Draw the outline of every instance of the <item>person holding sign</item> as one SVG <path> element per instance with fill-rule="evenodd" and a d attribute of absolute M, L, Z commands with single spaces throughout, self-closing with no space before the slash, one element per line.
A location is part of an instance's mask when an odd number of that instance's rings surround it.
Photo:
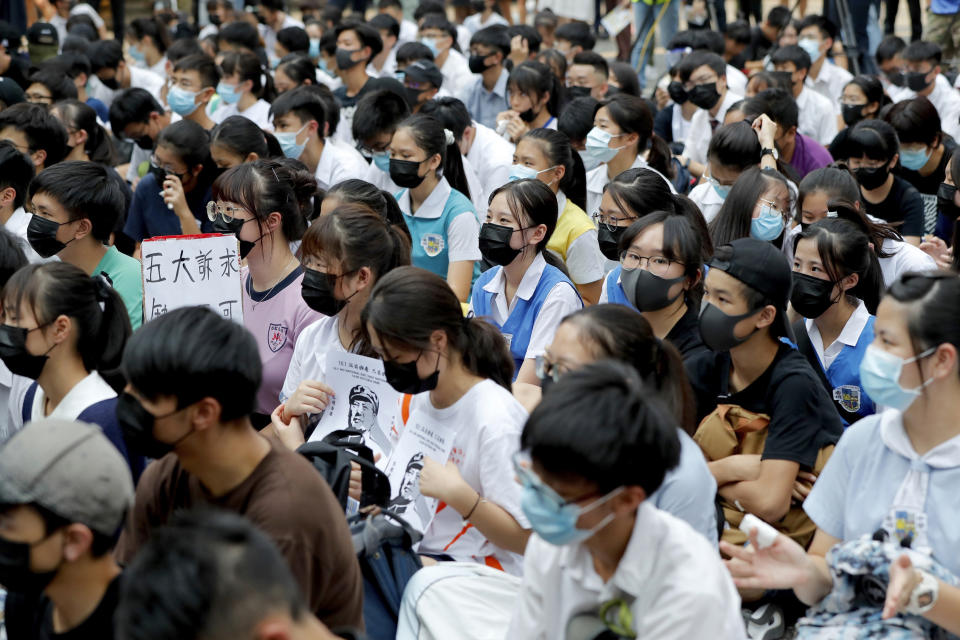
<path fill-rule="evenodd" d="M 12 276 L 4 288 L 4 324 L 0 326 L 0 358 L 12 374 L 33 380 L 16 411 L 19 425 L 49 417 L 97 424 L 127 461 L 134 479 L 138 478 L 144 467 L 144 458 L 128 449 L 116 417 L 117 391 L 125 384 L 119 369 L 124 346 L 131 333 L 129 322 L 122 300 L 101 275 L 90 277 L 74 266 L 59 261 L 25 266 Z"/>
<path fill-rule="evenodd" d="M 305 227 L 306 207 L 317 188 L 311 173 L 286 162 L 274 160 L 258 160 L 237 166 L 221 175 L 213 184 L 213 199 L 208 206 L 208 214 L 216 232 L 235 235 L 239 242 L 239 256 L 248 262 L 243 270 L 243 316 L 245 325 L 255 337 L 264 370 L 262 383 L 257 396 L 258 423 L 266 423 L 274 409 L 300 333 L 321 315 L 306 304 L 300 295 L 304 272 L 290 248 L 290 241 L 302 239 Z"/>
<path fill-rule="evenodd" d="M 314 221 L 304 236 L 301 246 L 301 259 L 304 269 L 301 294 L 306 304 L 315 311 L 324 315 L 304 329 L 298 338 L 279 397 L 282 404 L 274 415 L 288 426 L 295 417 L 304 429 L 312 428 L 327 405 L 333 390 L 325 383 L 328 352 L 362 351 L 362 311 L 376 282 L 393 269 L 410 263 L 410 245 L 404 234 L 376 213 L 358 205 L 342 204 L 333 212 Z M 303 443 L 304 431 L 280 429 L 281 437 L 292 449 Z"/>
<path fill-rule="evenodd" d="M 399 474 L 405 475 L 411 456 L 403 454 L 405 437 L 414 425 L 443 443 L 449 454 L 440 460 L 425 455 L 419 477 L 419 494 L 440 504 L 432 520 L 426 523 L 419 553 L 435 559 L 476 562 L 520 574 L 522 554 L 528 538 L 527 522 L 520 507 L 520 486 L 516 483 L 510 461 L 519 444 L 518 436 L 527 414 L 509 391 L 512 378 L 512 359 L 500 332 L 487 321 L 464 317 L 457 296 L 440 276 L 412 267 L 401 267 L 384 276 L 376 285 L 362 315 L 374 350 L 383 358 L 387 382 L 401 393 L 414 394 L 393 455 L 400 453 Z"/>
<path fill-rule="evenodd" d="M 557 224 L 557 200 L 550 188 L 537 179 L 523 179 L 507 183 L 492 193 L 485 223 L 481 226 L 479 245 L 484 258 L 497 266 L 485 271 L 472 287 L 471 308 L 475 314 L 490 321 L 502 332 L 514 360 L 514 380 L 539 385 L 536 373 L 535 358 L 541 355 L 563 317 L 583 307 L 577 288 L 563 271 L 549 262 L 563 265 L 554 255 L 545 253 L 545 248 Z"/>

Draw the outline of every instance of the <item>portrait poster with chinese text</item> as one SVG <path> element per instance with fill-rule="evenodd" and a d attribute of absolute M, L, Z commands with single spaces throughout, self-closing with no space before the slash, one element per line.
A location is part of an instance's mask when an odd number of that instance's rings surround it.
<path fill-rule="evenodd" d="M 382 360 L 332 350 L 327 354 L 325 383 L 335 391 L 309 440 L 318 441 L 336 430 L 348 430 L 356 433 L 356 442 L 368 445 L 375 455 L 381 454 L 381 468 L 392 451 L 397 428 L 401 394 L 392 388 L 386 380 Z"/>
<path fill-rule="evenodd" d="M 242 286 L 237 238 L 233 235 L 205 234 L 192 236 L 167 236 L 144 240 L 141 245 L 141 254 L 144 297 L 144 320 L 149 321 L 173 309 L 189 306 L 207 306 L 224 317 L 242 324 Z"/>
<path fill-rule="evenodd" d="M 400 516 L 413 527 L 422 533 L 427 530 L 436 512 L 438 500 L 421 495 L 419 488 L 420 475 L 426 457 L 443 464 L 447 463 L 457 430 L 450 425 L 435 423 L 424 412 L 414 410 L 407 421 L 384 469 L 390 481 L 392 495 L 386 509 Z"/>

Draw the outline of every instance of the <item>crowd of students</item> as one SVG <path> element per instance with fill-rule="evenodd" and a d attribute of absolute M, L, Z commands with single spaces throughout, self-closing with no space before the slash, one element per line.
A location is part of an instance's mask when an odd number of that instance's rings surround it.
<path fill-rule="evenodd" d="M 34 1 L 30 29 L 0 21 L 0 398 L 0 595 L 6 596 L 0 635 L 21 639 L 511 638 L 808 639 L 960 636 L 960 535 L 951 526 L 960 510 L 960 255 L 960 83 L 944 6 L 934 6 L 928 34 L 844 44 L 832 18 L 778 5 L 764 18 L 750 1 L 734 23 L 710 1 L 634 2 L 634 41 L 618 39 L 618 61 L 598 52 L 592 13 L 571 0 L 542 0 L 535 16 L 506 0 L 333 3 L 262 0 L 243 11 L 233 0 L 208 0 L 194 18 L 158 2 L 154 15 L 108 26 L 93 5 L 75 0 Z M 395 586 L 404 595 L 387 633 L 368 608 L 375 580 L 357 556 L 346 512 L 374 519 L 359 464 L 353 463 L 348 506 L 301 452 L 336 397 L 328 361 L 344 353 L 375 358 L 399 399 L 389 433 L 340 426 L 375 453 L 374 466 L 418 422 L 444 426 L 452 442 L 449 460 L 419 450 L 406 464 L 400 497 L 423 524 L 412 551 L 423 568 Z M 242 323 L 204 306 L 146 310 L 142 250 L 153 238 L 202 234 L 234 236 L 241 268 Z M 358 387 L 344 401 L 378 412 L 382 400 Z M 667 65 L 650 65 L 656 41 Z"/>

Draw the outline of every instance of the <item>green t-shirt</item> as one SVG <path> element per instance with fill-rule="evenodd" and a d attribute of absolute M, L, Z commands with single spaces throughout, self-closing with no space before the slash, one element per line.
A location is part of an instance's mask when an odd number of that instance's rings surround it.
<path fill-rule="evenodd" d="M 94 270 L 94 275 L 104 272 L 109 277 L 113 284 L 114 288 L 120 295 L 126 307 L 132 327 L 135 331 L 142 324 L 143 314 L 143 289 L 141 273 L 141 263 L 136 259 L 119 252 L 116 247 L 108 247 L 107 252 Z"/>

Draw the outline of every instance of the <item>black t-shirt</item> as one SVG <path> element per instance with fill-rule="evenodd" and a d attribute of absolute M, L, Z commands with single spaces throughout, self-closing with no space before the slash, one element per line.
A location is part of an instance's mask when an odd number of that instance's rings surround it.
<path fill-rule="evenodd" d="M 671 104 L 666 107 L 658 111 L 654 119 L 654 132 L 665 141 L 669 143 L 674 141 L 672 137 L 672 118 L 674 109 L 679 108 L 676 104 Z M 685 141 L 679 140 L 680 144 Z"/>
<path fill-rule="evenodd" d="M 880 203 L 872 203 L 863 198 L 867 214 L 883 220 L 895 227 L 902 236 L 922 236 L 924 227 L 924 204 L 919 192 L 909 182 L 898 176 L 894 176 L 894 182 L 886 199 Z"/>
<path fill-rule="evenodd" d="M 751 29 L 750 42 L 742 54 L 744 62 L 751 61 L 758 61 L 763 59 L 773 46 L 772 41 L 768 40 L 759 26 L 756 26 Z M 738 64 L 738 69 L 742 66 Z"/>
<path fill-rule="evenodd" d="M 16 82 L 25 91 L 29 88 L 30 84 L 29 79 L 29 62 L 14 54 L 11 58 L 9 67 L 2 75 Z"/>
<path fill-rule="evenodd" d="M 5 611 L 6 632 L 8 640 L 111 640 L 114 636 L 114 613 L 118 604 L 122 574 L 112 581 L 100 602 L 90 616 L 79 625 L 63 633 L 55 633 L 53 629 L 53 603 L 44 595 L 25 596 L 21 594 L 9 593 L 6 600 Z"/>
<path fill-rule="evenodd" d="M 695 306 L 688 303 L 686 312 L 667 334 L 666 339 L 677 348 L 685 362 L 701 353 L 710 351 L 703 343 L 699 328 L 699 311 Z"/>
<path fill-rule="evenodd" d="M 901 166 L 897 167 L 896 174 L 904 179 L 916 188 L 921 195 L 931 195 L 935 197 L 941 183 L 944 182 L 946 166 L 958 145 L 952 139 L 943 139 L 944 151 L 939 163 L 933 172 L 927 176 L 923 176 L 917 171 L 906 169 Z"/>
<path fill-rule="evenodd" d="M 802 468 L 813 469 L 820 448 L 838 442 L 844 426 L 822 384 L 804 356 L 787 345 L 781 344 L 774 360 L 764 373 L 746 388 L 723 397 L 730 373 L 730 357 L 728 352 L 719 353 L 705 352 L 687 361 L 687 370 L 696 398 L 698 424 L 720 403 L 736 405 L 750 411 L 771 416 L 762 458 L 797 462 Z"/>
<path fill-rule="evenodd" d="M 332 93 L 342 108 L 348 108 L 355 107 L 362 96 L 367 93 L 379 90 L 388 90 L 393 92 L 402 97 L 405 97 L 404 87 L 400 82 L 393 78 L 369 78 L 359 92 L 353 97 L 348 97 L 346 86 L 341 86 Z"/>

